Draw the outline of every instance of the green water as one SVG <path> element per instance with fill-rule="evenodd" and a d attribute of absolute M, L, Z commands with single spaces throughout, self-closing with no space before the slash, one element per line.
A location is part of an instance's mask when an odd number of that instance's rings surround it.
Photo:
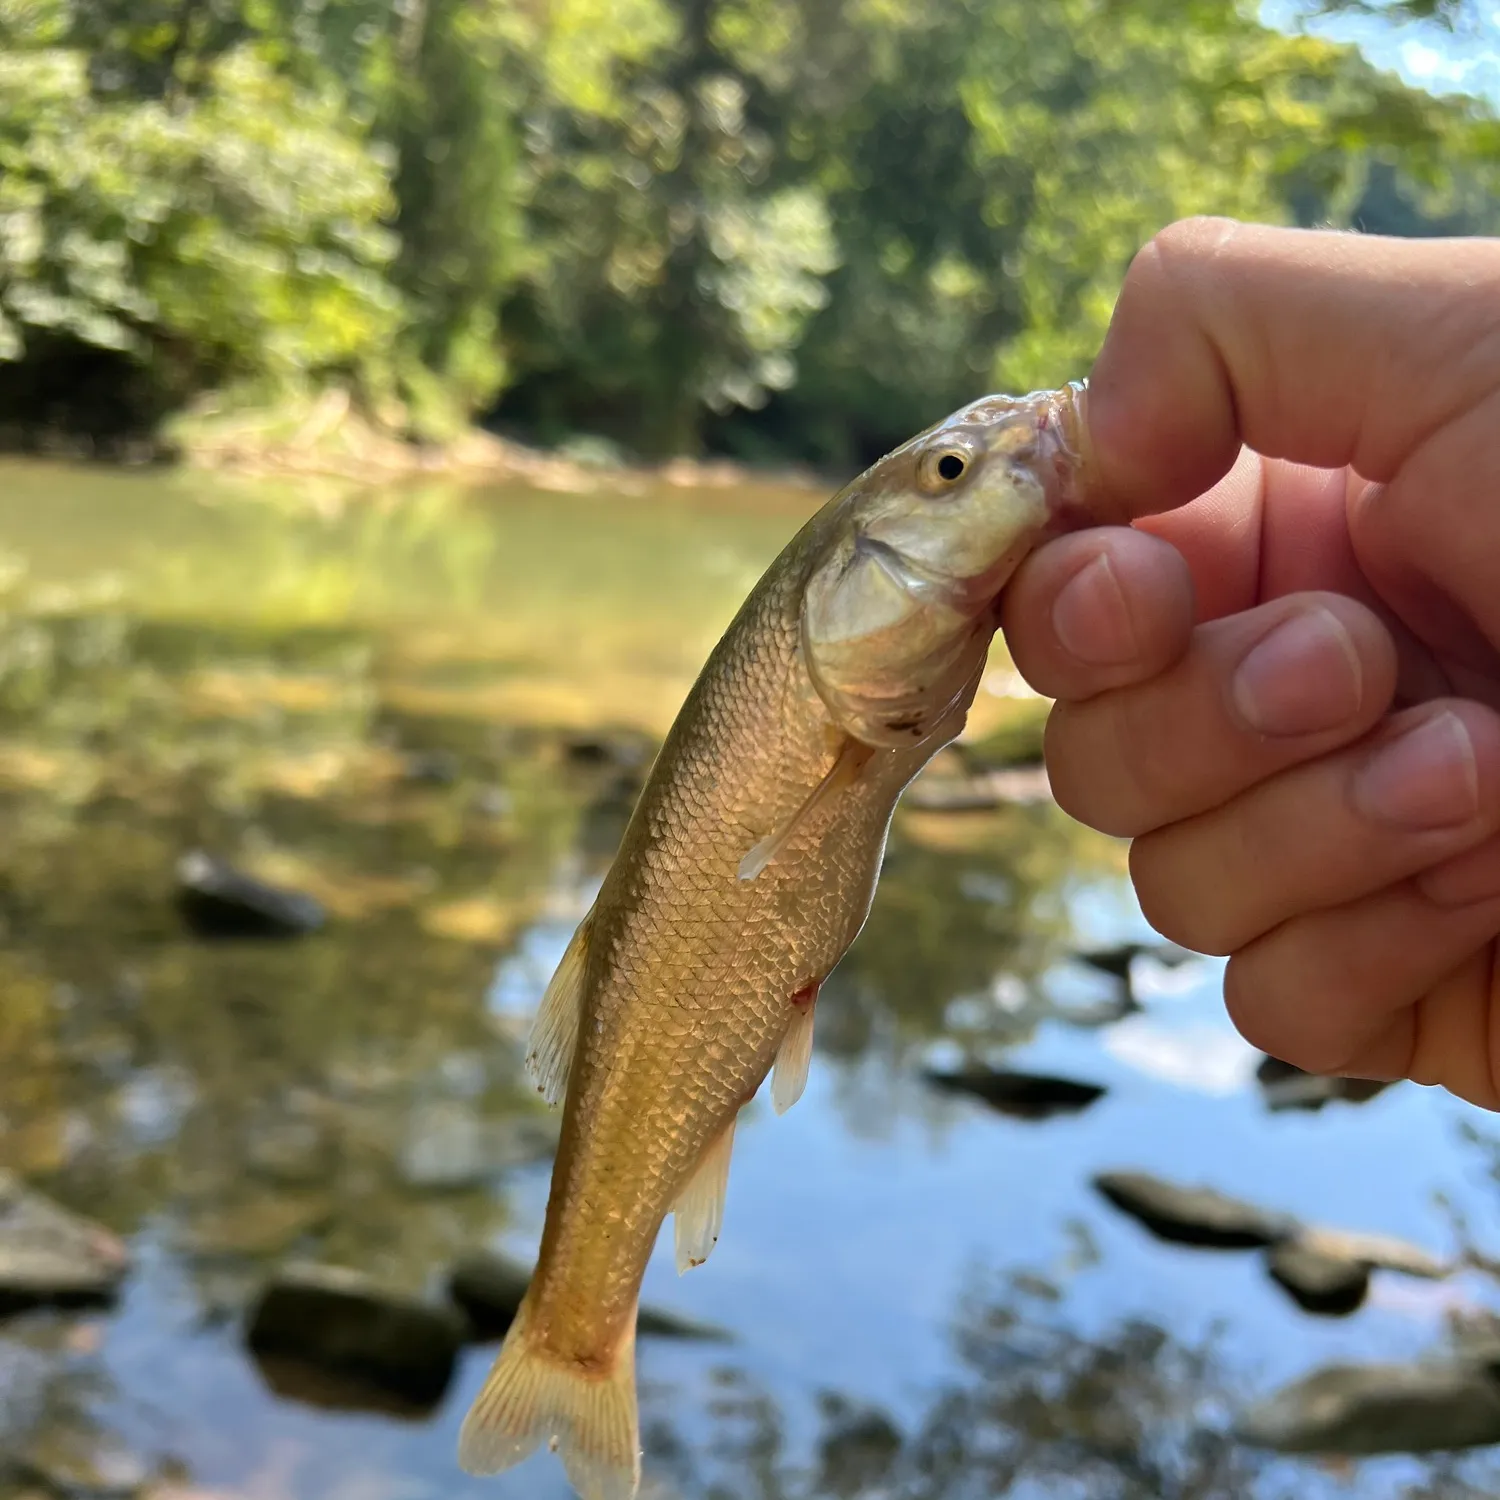
<path fill-rule="evenodd" d="M 502 1481 L 468 1480 L 453 1464 L 457 1426 L 493 1351 L 471 1350 L 438 1411 L 406 1421 L 280 1395 L 241 1347 L 242 1314 L 266 1274 L 287 1257 L 327 1259 L 420 1291 L 474 1248 L 534 1249 L 548 1177 L 545 1158 L 437 1181 L 412 1163 L 445 1161 L 455 1129 L 532 1128 L 539 1112 L 519 1072 L 519 1042 L 542 986 L 614 849 L 641 764 L 745 590 L 819 498 L 797 491 L 465 492 L 443 484 L 359 498 L 193 475 L 10 465 L 0 484 L 0 1164 L 130 1239 L 136 1263 L 119 1306 L 106 1314 L 41 1314 L 0 1323 L 0 1496 L 39 1493 L 15 1462 L 46 1442 L 122 1445 L 164 1483 L 250 1500 L 565 1494 L 546 1455 Z M 1355 1318 L 1316 1321 L 1290 1305 L 1251 1256 L 1206 1255 L 1153 1242 L 1089 1192 L 1091 1172 L 1123 1165 L 1201 1181 L 1325 1221 L 1451 1247 L 1454 1205 L 1479 1243 L 1500 1247 L 1495 1126 L 1476 1112 L 1416 1088 L 1315 1115 L 1268 1116 L 1217 998 L 1218 965 L 1143 972 L 1144 1011 L 1107 1026 L 1077 1024 L 1077 1005 L 1111 998 L 1109 984 L 1066 961 L 1078 944 L 1144 935 L 1121 875 L 1122 851 L 1042 805 L 975 814 L 900 813 L 871 923 L 824 993 L 809 1095 L 783 1120 L 754 1106 L 738 1136 L 724 1237 L 707 1266 L 680 1280 L 661 1251 L 647 1272 L 647 1300 L 728 1327 L 728 1345 L 641 1344 L 647 1492 L 660 1497 L 1179 1497 L 1480 1494 L 1500 1486 L 1493 1462 L 1377 1460 L 1344 1475 L 1242 1451 L 1223 1434 L 1232 1403 L 1334 1357 L 1410 1357 L 1498 1300 L 1478 1274 L 1433 1284 L 1383 1280 Z M 207 944 L 188 935 L 172 903 L 174 860 L 197 845 L 318 896 L 331 913 L 327 931 L 292 944 Z M 1107 1084 L 1105 1100 L 1078 1116 L 1028 1123 L 930 1090 L 922 1064 L 974 1053 Z M 975 718 L 980 737 L 1020 714 L 999 659 Z"/>

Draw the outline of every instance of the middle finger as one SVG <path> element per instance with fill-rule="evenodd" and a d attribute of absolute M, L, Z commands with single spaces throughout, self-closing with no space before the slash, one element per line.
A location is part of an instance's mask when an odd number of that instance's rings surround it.
<path fill-rule="evenodd" d="M 1351 742 L 1373 726 L 1389 706 L 1395 683 L 1395 652 L 1389 633 L 1367 607 L 1340 594 L 1294 594 L 1195 628 L 1189 649 L 1173 666 L 1146 681 L 1054 707 L 1045 734 L 1049 776 L 1058 802 L 1070 815 L 1106 833 L 1133 837 L 1217 806 L 1268 776 Z"/>

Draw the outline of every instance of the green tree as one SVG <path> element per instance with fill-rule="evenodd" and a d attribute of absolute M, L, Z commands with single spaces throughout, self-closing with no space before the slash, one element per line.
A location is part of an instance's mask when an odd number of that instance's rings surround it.
<path fill-rule="evenodd" d="M 383 223 L 393 208 L 388 164 L 350 124 L 342 91 L 329 79 L 320 88 L 298 82 L 247 41 L 233 43 L 199 60 L 191 91 L 174 87 L 169 40 L 156 50 L 149 93 L 93 77 L 110 54 L 73 45 L 62 5 L 10 2 L 0 23 L 0 360 L 14 362 L 69 344 L 115 353 L 150 369 L 160 387 L 179 397 L 204 384 L 257 376 L 279 384 L 351 373 L 392 335 L 400 305 L 383 272 L 396 247 Z"/>

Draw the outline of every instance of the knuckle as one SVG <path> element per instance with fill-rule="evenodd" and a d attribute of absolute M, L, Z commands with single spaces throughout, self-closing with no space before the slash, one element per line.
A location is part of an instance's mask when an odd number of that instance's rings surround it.
<path fill-rule="evenodd" d="M 1172 280 L 1186 268 L 1219 254 L 1241 227 L 1237 221 L 1222 216 L 1195 215 L 1176 220 L 1157 231 L 1138 254 L 1131 268 L 1131 275 L 1140 267 L 1142 276 L 1161 276 Z"/>
<path fill-rule="evenodd" d="M 1160 826 L 1174 814 L 1182 784 L 1181 768 L 1166 726 L 1175 721 L 1169 705 L 1165 703 L 1161 679 L 1140 691 L 1120 690 L 1099 703 L 1107 715 L 1107 743 L 1113 774 L 1121 789 L 1121 802 L 1133 803 L 1137 833 Z"/>
<path fill-rule="evenodd" d="M 1280 1060 L 1310 1071 L 1297 1037 L 1287 1034 L 1284 1026 L 1277 1024 L 1277 1010 L 1263 1002 L 1263 989 L 1265 978 L 1262 966 L 1250 952 L 1231 955 L 1223 977 L 1223 994 L 1226 1010 L 1233 1025 L 1248 1044 Z"/>
<path fill-rule="evenodd" d="M 1044 736 L 1044 750 L 1054 799 L 1066 814 L 1103 834 L 1127 838 L 1142 831 L 1131 796 L 1122 787 L 1112 749 L 1114 704 L 1103 697 L 1078 704 L 1058 703 L 1051 712 Z"/>
<path fill-rule="evenodd" d="M 1307 934 L 1295 923 L 1232 954 L 1222 982 L 1226 1012 L 1243 1038 L 1258 1049 L 1313 1074 L 1336 1074 L 1348 1061 L 1358 1042 L 1349 1033 L 1345 1007 L 1328 1003 L 1337 983 L 1328 972 L 1315 943 L 1306 940 Z M 1329 1014 L 1340 1018 L 1330 1023 Z"/>
<path fill-rule="evenodd" d="M 1183 860 L 1178 840 L 1168 831 L 1140 836 L 1132 844 L 1129 860 L 1130 875 L 1140 909 L 1151 927 L 1169 940 L 1192 951 L 1212 956 L 1226 956 L 1234 950 L 1235 938 L 1224 916 L 1206 893 L 1211 889 L 1195 878 L 1191 867 Z"/>

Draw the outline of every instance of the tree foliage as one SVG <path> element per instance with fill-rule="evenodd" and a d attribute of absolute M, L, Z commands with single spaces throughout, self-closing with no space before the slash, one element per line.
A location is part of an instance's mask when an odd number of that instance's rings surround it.
<path fill-rule="evenodd" d="M 845 462 L 868 456 L 981 389 L 1052 383 L 1087 368 L 1130 256 L 1161 224 L 1196 211 L 1410 233 L 1493 231 L 1500 222 L 1500 124 L 1476 101 L 1417 92 L 1331 41 L 1273 30 L 1221 0 L 519 0 L 0 0 L 0 361 L 13 368 L 103 353 L 136 373 L 159 409 L 209 388 L 240 385 L 262 397 L 339 382 L 409 431 L 431 434 L 493 412 L 544 437 L 597 430 L 646 453 L 714 446 Z M 1463 27 L 1463 6 L 1412 2 L 1403 9 Z"/>

